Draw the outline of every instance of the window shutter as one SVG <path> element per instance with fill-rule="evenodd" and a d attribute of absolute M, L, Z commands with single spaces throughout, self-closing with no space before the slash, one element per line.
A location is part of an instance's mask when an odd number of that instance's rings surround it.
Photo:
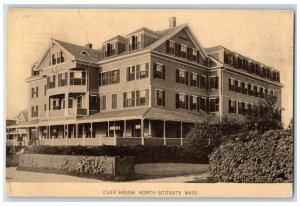
<path fill-rule="evenodd" d="M 162 91 L 162 106 L 165 106 L 165 91 Z"/>
<path fill-rule="evenodd" d="M 58 86 L 61 86 L 61 80 L 62 74 L 58 74 Z"/>
<path fill-rule="evenodd" d="M 34 98 L 34 88 L 31 88 L 31 98 Z"/>
<path fill-rule="evenodd" d="M 197 62 L 200 62 L 200 53 L 201 52 L 197 51 Z"/>
<path fill-rule="evenodd" d="M 68 85 L 68 82 L 67 84 L 68 80 L 68 72 L 65 72 L 65 84 Z"/>
<path fill-rule="evenodd" d="M 124 91 L 123 96 L 123 106 L 125 109 L 126 105 L 126 93 Z"/>
<path fill-rule="evenodd" d="M 39 93 L 38 87 L 36 87 L 36 97 L 38 97 L 38 91 Z"/>
<path fill-rule="evenodd" d="M 189 79 L 188 76 L 188 72 L 186 70 L 185 75 L 185 81 L 186 85 L 189 85 L 189 81 L 188 83 Z"/>
<path fill-rule="evenodd" d="M 235 92 L 238 92 L 238 82 L 239 81 L 235 80 Z"/>
<path fill-rule="evenodd" d="M 191 86 L 191 82 L 193 79 L 193 73 L 190 73 L 190 84 Z"/>
<path fill-rule="evenodd" d="M 191 50 L 193 50 L 189 47 L 187 47 L 187 59 L 190 60 L 191 60 Z"/>
<path fill-rule="evenodd" d="M 135 106 L 135 91 L 132 91 L 132 106 Z"/>
<path fill-rule="evenodd" d="M 188 95 L 185 95 L 185 109 L 188 109 L 189 107 L 189 102 Z"/>
<path fill-rule="evenodd" d="M 155 63 L 153 63 L 153 77 L 156 78 L 157 64 Z"/>
<path fill-rule="evenodd" d="M 190 96 L 190 110 L 192 110 L 193 98 L 193 96 Z"/>
<path fill-rule="evenodd" d="M 180 70 L 176 69 L 176 82 L 179 82 L 179 71 Z"/>
<path fill-rule="evenodd" d="M 196 107 L 197 111 L 200 111 L 200 97 L 198 95 L 197 100 L 197 109 Z"/>
<path fill-rule="evenodd" d="M 166 80 L 165 79 L 165 65 L 162 65 L 162 79 Z"/>
<path fill-rule="evenodd" d="M 176 93 L 176 108 L 179 108 L 179 95 L 180 94 Z"/>
<path fill-rule="evenodd" d="M 159 90 L 156 90 L 156 97 L 155 95 L 156 105 L 159 106 L 160 106 L 159 103 L 158 99 L 159 97 Z"/>
<path fill-rule="evenodd" d="M 218 89 L 219 87 L 219 77 L 218 76 L 216 77 L 215 88 Z"/>
<path fill-rule="evenodd" d="M 197 87 L 200 88 L 200 77 L 198 73 L 197 76 Z"/>
<path fill-rule="evenodd" d="M 48 75 L 47 80 L 47 88 L 50 88 L 50 77 Z"/>
<path fill-rule="evenodd" d="M 207 91 L 209 88 L 208 76 L 205 76 L 205 82 Z"/>
<path fill-rule="evenodd" d="M 209 102 L 210 104 L 210 102 L 208 98 L 206 100 L 206 112 L 210 112 Z"/>
<path fill-rule="evenodd" d="M 127 78 L 127 82 L 129 80 L 130 68 L 131 67 L 126 67 L 126 72 L 127 76 L 126 74 Z"/>
<path fill-rule="evenodd" d="M 140 65 L 136 65 L 136 79 L 140 79 Z"/>
<path fill-rule="evenodd" d="M 166 42 L 166 53 L 169 54 L 170 52 L 170 41 L 168 39 Z"/>
<path fill-rule="evenodd" d="M 180 53 L 180 45 L 177 43 L 175 43 L 175 55 L 177 56 L 181 56 L 179 55 Z"/>
<path fill-rule="evenodd" d="M 136 106 L 140 106 L 140 98 L 139 100 L 140 96 L 140 91 L 138 91 L 140 90 L 136 91 Z"/>
<path fill-rule="evenodd" d="M 145 92 L 146 101 L 146 105 L 149 105 L 149 89 L 146 89 Z"/>
<path fill-rule="evenodd" d="M 56 75 L 53 76 L 54 88 L 56 84 Z"/>
<path fill-rule="evenodd" d="M 149 71 L 149 63 L 147 63 L 145 64 L 146 74 L 146 79 L 148 77 Z"/>

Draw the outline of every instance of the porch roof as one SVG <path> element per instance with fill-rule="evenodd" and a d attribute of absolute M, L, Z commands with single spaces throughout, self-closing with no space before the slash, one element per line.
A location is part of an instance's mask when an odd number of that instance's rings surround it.
<path fill-rule="evenodd" d="M 81 118 L 77 121 L 80 123 L 89 122 L 95 122 L 120 120 L 125 120 L 137 118 L 143 118 L 143 115 L 151 108 L 136 108 L 134 109 L 119 110 L 113 111 L 103 112 L 99 112 L 90 116 Z"/>
<path fill-rule="evenodd" d="M 204 114 L 180 110 L 170 110 L 163 108 L 155 107 L 151 107 L 153 108 L 140 108 L 121 110 L 105 112 L 99 112 L 90 116 L 86 117 L 84 117 L 78 120 L 79 123 L 91 122 L 112 121 L 119 120 L 140 119 L 140 118 L 158 120 L 172 121 L 191 122 L 195 122 L 202 123 L 205 118 Z"/>
<path fill-rule="evenodd" d="M 157 107 L 153 107 L 149 109 L 149 110 L 144 116 L 145 119 L 152 119 L 170 121 L 190 122 L 195 122 L 200 123 L 204 121 L 205 120 L 205 116 L 202 114 L 201 113 L 191 112 L 183 110 L 170 110 L 163 108 Z"/>
<path fill-rule="evenodd" d="M 21 124 L 16 124 L 7 126 L 7 128 L 23 128 L 32 127 L 36 127 L 39 122 L 39 119 L 36 119 L 32 120 L 25 122 Z"/>

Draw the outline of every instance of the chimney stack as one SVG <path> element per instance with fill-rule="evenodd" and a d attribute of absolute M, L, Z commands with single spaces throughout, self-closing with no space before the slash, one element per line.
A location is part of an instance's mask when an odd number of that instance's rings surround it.
<path fill-rule="evenodd" d="M 92 44 L 90 43 L 88 43 L 84 45 L 86 46 L 84 47 L 92 49 Z"/>
<path fill-rule="evenodd" d="M 170 17 L 169 20 L 169 28 L 176 27 L 176 17 L 172 16 L 174 17 Z"/>

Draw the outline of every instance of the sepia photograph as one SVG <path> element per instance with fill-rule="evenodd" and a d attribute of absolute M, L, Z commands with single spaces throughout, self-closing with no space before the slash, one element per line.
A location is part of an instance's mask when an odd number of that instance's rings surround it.
<path fill-rule="evenodd" d="M 10 8 L 7 13 L 6 54 L 6 161 L 5 166 L 6 194 L 11 197 L 80 197 L 201 198 L 235 197 L 248 198 L 291 198 L 293 194 L 294 178 L 294 128 L 293 124 L 294 74 L 294 11 L 289 10 L 148 9 Z"/>

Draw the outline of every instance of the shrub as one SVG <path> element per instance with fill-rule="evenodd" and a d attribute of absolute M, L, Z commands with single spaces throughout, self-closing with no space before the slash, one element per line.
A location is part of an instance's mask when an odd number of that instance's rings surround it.
<path fill-rule="evenodd" d="M 211 155 L 209 161 L 209 171 L 208 171 L 211 181 L 216 182 L 226 182 L 249 183 L 263 183 L 286 182 L 292 182 L 293 154 L 293 136 L 290 130 L 275 130 L 266 132 L 262 135 L 257 134 L 257 136 L 255 137 L 232 140 L 223 144 L 215 151 Z"/>
<path fill-rule="evenodd" d="M 93 156 L 118 156 L 122 157 L 127 156 L 134 156 L 136 163 L 165 163 L 169 162 L 194 163 L 208 163 L 208 159 L 207 155 L 202 156 L 196 155 L 192 152 L 186 151 L 183 147 L 173 146 L 144 146 L 140 145 L 134 146 L 107 146 L 103 146 L 95 147 L 73 146 L 35 146 L 29 147 L 25 149 L 24 153 L 31 154 L 45 154 L 70 155 Z"/>

